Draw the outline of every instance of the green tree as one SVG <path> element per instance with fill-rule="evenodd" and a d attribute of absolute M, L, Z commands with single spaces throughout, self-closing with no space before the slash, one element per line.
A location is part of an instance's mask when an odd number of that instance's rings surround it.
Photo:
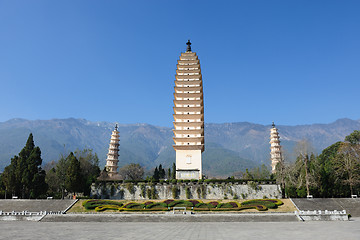
<path fill-rule="evenodd" d="M 55 172 L 58 180 L 58 184 L 61 192 L 61 199 L 64 199 L 65 194 L 67 177 L 68 177 L 67 173 L 69 166 L 69 158 L 65 158 L 62 154 L 56 166 Z"/>
<path fill-rule="evenodd" d="M 153 174 L 153 178 L 156 182 L 157 181 L 160 179 L 160 174 L 158 168 L 156 167 Z"/>
<path fill-rule="evenodd" d="M 334 163 L 336 163 L 336 159 L 338 154 L 338 151 L 342 143 L 343 142 L 337 142 L 324 149 L 322 152 L 317 158 L 318 165 L 319 167 L 318 171 L 319 175 L 319 186 L 318 188 L 319 196 L 328 198 L 330 197 L 341 196 L 340 192 L 342 191 L 342 185 L 337 182 L 336 183 L 336 179 L 334 167 Z"/>
<path fill-rule="evenodd" d="M 140 164 L 131 163 L 131 164 L 123 166 L 119 171 L 120 176 L 125 180 L 142 180 L 144 175 L 144 170 L 142 166 L 140 166 Z"/>
<path fill-rule="evenodd" d="M 164 170 L 161 163 L 159 166 L 159 177 L 160 179 L 164 179 L 166 174 L 165 172 L 165 168 Z"/>
<path fill-rule="evenodd" d="M 75 156 L 79 159 L 81 171 L 81 174 L 83 178 L 83 182 L 82 186 L 83 186 L 82 192 L 86 195 L 90 195 L 90 191 L 91 185 L 96 180 L 100 173 L 99 163 L 99 159 L 97 155 L 97 154 L 92 152 L 92 149 L 85 149 L 83 150 L 79 150 L 75 151 Z"/>
<path fill-rule="evenodd" d="M 306 188 L 306 194 L 310 196 L 310 187 L 316 185 L 316 180 L 314 179 L 315 175 L 314 172 L 314 168 L 310 167 L 315 164 L 314 163 L 315 157 L 313 153 L 313 148 L 310 143 L 306 140 L 301 140 L 303 141 L 299 141 L 295 147 L 295 151 L 297 154 L 297 159 L 295 164 L 294 173 L 296 175 L 298 175 L 297 180 L 298 189 L 300 189 L 303 185 L 304 184 Z"/>
<path fill-rule="evenodd" d="M 32 133 L 30 133 L 26 143 L 25 147 L 20 151 L 19 156 L 14 156 L 11 160 L 10 165 L 5 168 L 4 173 L 4 184 L 7 191 L 9 190 L 14 195 L 20 196 L 20 194 L 22 198 L 36 198 L 46 193 L 47 189 L 47 185 L 45 181 L 45 177 L 46 173 L 41 168 L 42 161 L 41 156 L 41 152 L 40 148 L 35 146 Z"/>
<path fill-rule="evenodd" d="M 345 184 L 349 186 L 351 194 L 352 196 L 354 193 L 354 187 L 360 183 L 360 163 L 359 159 L 360 155 L 360 151 L 359 144 L 353 144 L 349 142 L 344 142 L 338 150 L 338 154 L 334 166 L 335 166 L 334 171 L 338 181 L 342 181 Z"/>
<path fill-rule="evenodd" d="M 348 142 L 352 144 L 360 144 L 360 131 L 356 130 L 354 132 L 349 135 L 345 137 L 345 142 Z"/>
<path fill-rule="evenodd" d="M 68 192 L 71 192 L 75 194 L 77 192 L 81 192 L 83 186 L 82 185 L 82 180 L 80 164 L 79 160 L 75 157 L 75 156 L 72 151 L 67 158 L 66 161 L 68 161 L 68 166 L 67 170 L 66 177 L 65 185 Z"/>
<path fill-rule="evenodd" d="M 168 168 L 168 179 L 171 179 L 172 175 L 171 177 L 171 168 Z"/>
<path fill-rule="evenodd" d="M 269 179 L 270 177 L 270 172 L 266 165 L 264 164 L 263 164 L 259 167 L 254 167 L 254 168 L 250 170 L 250 175 L 255 179 Z"/>
<path fill-rule="evenodd" d="M 17 197 L 20 193 L 21 187 L 21 179 L 17 178 L 16 171 L 16 167 L 19 160 L 18 156 L 14 156 L 11 160 L 11 164 L 9 166 L 5 167 L 4 171 L 2 174 L 2 180 L 5 190 L 5 195 L 8 193 L 12 195 L 16 195 Z"/>
<path fill-rule="evenodd" d="M 176 179 L 176 165 L 174 161 L 172 168 L 172 179 Z"/>
<path fill-rule="evenodd" d="M 249 179 L 247 180 L 253 179 L 254 179 L 254 178 L 251 173 L 250 173 L 248 169 L 246 169 L 244 176 L 243 174 L 243 179 Z"/>

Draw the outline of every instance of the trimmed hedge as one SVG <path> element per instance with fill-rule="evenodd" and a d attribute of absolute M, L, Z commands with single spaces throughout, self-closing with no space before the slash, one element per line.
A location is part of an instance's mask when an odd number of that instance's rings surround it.
<path fill-rule="evenodd" d="M 95 208 L 95 211 L 99 212 L 107 210 L 118 210 L 121 208 L 115 205 L 101 205 L 103 206 L 99 206 Z"/>
<path fill-rule="evenodd" d="M 132 202 L 129 203 L 123 206 L 123 208 L 130 209 L 142 209 L 146 206 L 143 204 Z"/>
<path fill-rule="evenodd" d="M 219 203 L 220 202 L 214 201 L 208 203 L 209 208 L 216 208 Z"/>
<path fill-rule="evenodd" d="M 195 205 L 192 202 L 184 200 L 176 200 L 168 204 L 168 207 L 192 207 Z"/>
<path fill-rule="evenodd" d="M 96 208 L 97 207 L 106 205 L 111 206 L 117 206 L 119 208 L 123 206 L 123 203 L 118 202 L 110 200 L 87 200 L 89 201 L 84 201 L 82 205 L 88 210 L 92 210 Z"/>
<path fill-rule="evenodd" d="M 185 180 L 181 180 L 174 179 L 170 180 L 157 180 L 159 181 L 151 180 L 116 180 L 112 181 L 96 180 L 97 184 L 113 182 L 111 183 L 118 183 L 122 184 L 127 183 L 131 183 L 135 184 L 142 183 L 166 183 L 168 184 L 173 183 L 171 184 L 180 183 L 187 183 L 202 184 L 203 182 L 208 183 L 236 183 L 240 184 L 247 183 L 250 181 L 256 182 L 259 184 L 265 183 L 266 184 L 272 184 L 276 183 L 276 179 L 209 179 L 201 180 L 203 179 L 197 180 L 198 179 Z"/>
<path fill-rule="evenodd" d="M 160 208 L 166 208 L 166 210 L 168 206 L 166 206 L 168 205 L 162 202 L 157 202 L 155 203 L 154 203 L 146 205 L 145 206 L 146 209 L 153 209 L 158 208 L 162 209 Z"/>

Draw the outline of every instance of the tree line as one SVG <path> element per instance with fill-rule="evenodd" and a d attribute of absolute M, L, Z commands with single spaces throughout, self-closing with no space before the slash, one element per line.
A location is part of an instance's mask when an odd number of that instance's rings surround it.
<path fill-rule="evenodd" d="M 19 198 L 45 198 L 49 196 L 57 198 L 63 198 L 70 193 L 81 193 L 89 196 L 91 183 L 94 182 L 100 173 L 98 156 L 93 153 L 91 149 L 77 150 L 68 154 L 68 156 L 61 156 L 58 161 L 53 161 L 45 165 L 43 170 L 41 166 L 42 164 L 41 151 L 39 147 L 35 146 L 32 133 L 31 132 L 24 147 L 19 154 L 13 157 L 9 165 L 5 167 L 4 171 L 0 176 L 0 198 L 11 198 L 15 196 Z"/>
<path fill-rule="evenodd" d="M 275 176 L 278 182 L 288 197 L 304 197 L 311 195 L 314 197 L 349 197 L 352 195 L 359 195 L 360 191 L 360 131 L 356 131 L 345 137 L 344 141 L 339 141 L 324 149 L 321 154 L 317 155 L 309 142 L 304 140 L 299 142 L 295 148 L 297 157 L 295 163 L 287 163 L 283 161 L 276 165 L 277 172 Z"/>
<path fill-rule="evenodd" d="M 287 197 L 305 197 L 310 194 L 316 197 L 350 197 L 350 195 L 359 195 L 360 191 L 360 131 L 354 131 L 342 141 L 337 142 L 323 150 L 321 154 L 317 155 L 310 143 L 304 140 L 299 142 L 294 151 L 297 157 L 295 163 L 288 163 L 285 158 L 276 167 L 276 173 L 272 175 L 264 164 L 258 167 L 235 174 L 230 178 L 258 179 L 275 178 Z M 63 198 L 70 194 L 80 193 L 86 196 L 90 195 L 91 184 L 97 180 L 100 174 L 99 161 L 97 154 L 90 149 L 78 150 L 65 155 L 61 155 L 59 159 L 46 164 L 42 169 L 41 149 L 34 144 L 33 135 L 30 133 L 24 148 L 13 158 L 0 176 L 0 198 L 10 198 L 14 196 L 21 198 L 43 198 L 50 196 L 57 198 Z M 144 180 L 145 170 L 140 164 L 132 163 L 119 169 L 120 179 L 129 180 Z M 176 179 L 176 166 L 174 162 L 172 167 L 165 169 L 161 164 L 154 169 L 153 173 L 148 173 L 146 177 L 147 181 L 158 181 L 162 179 Z"/>

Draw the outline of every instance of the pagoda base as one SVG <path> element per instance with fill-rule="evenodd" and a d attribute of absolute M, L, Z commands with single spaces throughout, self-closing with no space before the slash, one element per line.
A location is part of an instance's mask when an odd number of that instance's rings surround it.
<path fill-rule="evenodd" d="M 201 155 L 202 151 L 200 150 L 177 150 L 176 153 L 176 179 L 201 179 L 202 177 L 202 157 Z"/>
<path fill-rule="evenodd" d="M 176 179 L 184 179 L 188 180 L 195 179 L 201 179 L 200 172 L 200 170 L 196 169 L 192 170 L 188 169 L 181 170 L 183 169 L 180 169 L 176 170 Z"/>

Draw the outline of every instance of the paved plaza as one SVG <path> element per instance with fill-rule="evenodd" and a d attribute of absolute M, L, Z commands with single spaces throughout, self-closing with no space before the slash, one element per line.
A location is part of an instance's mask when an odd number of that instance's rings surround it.
<path fill-rule="evenodd" d="M 192 239 L 217 240 L 224 239 L 292 239 L 314 239 L 319 240 L 324 239 L 328 240 L 335 239 L 360 239 L 360 218 L 356 218 L 352 221 L 335 221 L 319 222 L 315 221 L 307 222 L 211 222 L 172 222 L 166 223 L 134 222 L 130 223 L 118 222 L 43 222 L 13 221 L 6 221 L 0 222 L 0 239 L 94 239 L 98 240 L 119 239 L 127 239 L 172 240 L 179 239 L 183 240 Z"/>

